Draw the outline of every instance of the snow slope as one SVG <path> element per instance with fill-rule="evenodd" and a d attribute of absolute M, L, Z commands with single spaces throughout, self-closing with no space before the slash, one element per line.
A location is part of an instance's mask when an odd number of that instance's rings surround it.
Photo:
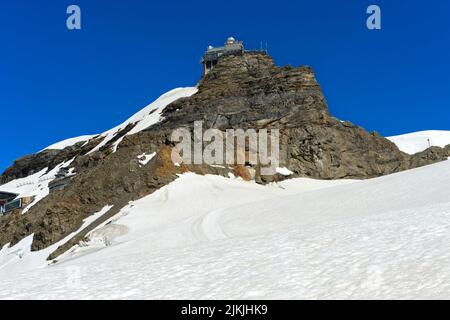
<path fill-rule="evenodd" d="M 80 142 L 86 142 L 95 137 L 97 136 L 93 135 L 83 135 L 85 136 L 81 136 L 64 140 L 51 145 L 44 149 L 45 150 L 61 150 L 66 148 L 67 147 L 72 146 Z"/>
<path fill-rule="evenodd" d="M 19 267 L 22 272 L 31 271 L 47 266 L 46 257 L 59 247 L 85 228 L 91 223 L 109 211 L 113 206 L 106 206 L 99 212 L 95 213 L 84 220 L 82 225 L 79 230 L 70 234 L 62 240 L 43 250 L 36 252 L 30 252 L 30 248 L 33 240 L 33 234 L 21 240 L 18 244 L 11 248 L 7 245 L 0 250 L 0 272 L 3 274 L 8 274 L 16 272 L 16 268 Z M 16 264 L 19 258 L 20 264 Z"/>
<path fill-rule="evenodd" d="M 32 258 L 33 264 L 43 266 L 32 270 L 21 266 L 30 255 L 28 242 L 1 250 L 0 271 L 7 261 L 8 272 L 0 272 L 0 298 L 121 298 L 247 299 L 300 298 L 381 298 L 450 299 L 450 193 L 450 161 L 366 181 L 323 181 L 299 179 L 263 186 L 235 179 L 185 174 L 171 184 L 144 198 L 129 204 L 114 217 L 90 233 L 90 241 L 80 244 L 59 258 L 56 264 L 47 267 Z M 13 253 L 20 250 L 21 258 Z"/>
<path fill-rule="evenodd" d="M 162 120 L 161 117 L 161 113 L 166 106 L 175 101 L 181 98 L 190 96 L 194 94 L 199 90 L 195 87 L 189 87 L 185 88 L 180 88 L 174 89 L 164 94 L 152 103 L 135 114 L 126 121 L 118 126 L 99 135 L 105 139 L 90 152 L 93 152 L 98 150 L 114 138 L 114 136 L 124 129 L 130 124 L 137 124 L 134 128 L 125 135 L 131 135 L 141 131 Z M 123 136 L 115 142 L 113 148 L 115 150 L 122 140 Z"/>
<path fill-rule="evenodd" d="M 105 138 L 98 146 L 91 151 L 92 152 L 98 150 L 112 139 L 117 134 L 124 129 L 130 124 L 137 124 L 127 135 L 135 134 L 162 120 L 161 117 L 161 113 L 166 106 L 182 97 L 188 97 L 194 94 L 199 90 L 195 87 L 185 87 L 183 88 L 176 88 L 162 95 L 156 100 L 135 114 L 123 123 L 99 135 L 87 135 L 63 140 L 45 148 L 44 150 L 53 149 L 60 150 L 80 142 L 86 142 L 95 137 L 101 138 L 99 137 Z M 120 139 L 115 142 L 113 148 L 117 148 L 118 144 L 123 140 Z"/>
<path fill-rule="evenodd" d="M 414 154 L 423 151 L 432 146 L 444 147 L 450 144 L 450 131 L 445 131 L 431 130 L 429 131 L 423 131 L 417 132 L 396 136 L 388 137 L 389 140 L 396 144 L 399 149 L 404 152 L 410 154 Z"/>

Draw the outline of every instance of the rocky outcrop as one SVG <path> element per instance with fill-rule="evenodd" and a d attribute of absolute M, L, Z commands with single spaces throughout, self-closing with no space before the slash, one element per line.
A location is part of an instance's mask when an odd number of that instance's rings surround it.
<path fill-rule="evenodd" d="M 36 173 L 48 167 L 48 166 L 61 152 L 61 150 L 45 150 L 39 153 L 25 156 L 20 158 L 16 160 L 12 166 L 6 169 L 4 173 L 0 177 L 0 185 L 16 179 L 23 178 Z"/>
<path fill-rule="evenodd" d="M 262 127 L 282 125 L 286 127 L 295 127 L 304 123 L 319 121 L 328 116 L 327 107 L 319 86 L 316 81 L 311 68 L 307 67 L 292 68 L 288 67 L 279 68 L 275 66 L 271 57 L 261 53 L 248 53 L 243 56 L 225 56 L 220 62 L 200 83 L 198 93 L 191 97 L 178 100 L 165 109 L 163 114 L 166 119 L 159 125 L 171 128 L 192 124 L 195 120 L 203 120 L 207 128 L 225 129 L 230 128 Z"/>
<path fill-rule="evenodd" d="M 102 139 L 93 139 L 86 145 L 77 145 L 61 150 L 49 150 L 17 160 L 0 178 L 3 183 L 52 167 L 62 162 L 75 158 L 72 164 L 77 174 L 66 188 L 51 194 L 36 204 L 26 215 L 16 214 L 0 218 L 0 245 L 10 242 L 15 243 L 31 233 L 35 234 L 32 249 L 39 250 L 55 243 L 78 229 L 84 219 L 108 205 L 114 206 L 109 212 L 52 254 L 52 259 L 81 240 L 93 228 L 115 214 L 127 203 L 149 194 L 176 179 L 177 174 L 190 171 L 201 174 L 212 173 L 226 176 L 231 171 L 247 180 L 255 179 L 259 184 L 286 178 L 280 175 L 262 176 L 258 166 L 215 167 L 204 165 L 187 165 L 175 166 L 170 159 L 173 143 L 169 140 L 172 130 L 179 127 L 192 128 L 194 121 L 203 120 L 205 128 L 216 128 L 222 130 L 230 128 L 280 129 L 281 164 L 294 173 L 291 177 L 309 177 L 325 179 L 357 178 L 361 179 L 379 176 L 443 160 L 450 156 L 450 149 L 432 148 L 422 153 L 412 156 L 403 153 L 392 143 L 374 132 L 370 133 L 348 122 L 341 122 L 330 115 L 323 94 L 310 67 L 277 67 L 270 56 L 262 53 L 246 53 L 242 56 L 227 56 L 221 59 L 216 67 L 200 81 L 198 93 L 190 97 L 180 99 L 165 108 L 163 115 L 163 121 L 141 132 L 131 135 L 124 135 L 132 129 L 132 125 L 117 134 L 117 139 L 123 138 L 116 152 L 112 152 L 110 142 L 98 151 L 89 153 Z M 137 157 L 143 153 L 150 154 L 154 152 L 158 154 L 146 166 L 141 165 Z"/>
<path fill-rule="evenodd" d="M 428 164 L 441 161 L 447 159 L 450 155 L 450 144 L 444 148 L 436 147 L 431 147 L 410 157 L 409 167 L 412 168 L 420 167 Z"/>
<path fill-rule="evenodd" d="M 215 128 L 223 130 L 229 128 L 275 128 L 281 131 L 281 162 L 298 176 L 304 176 L 323 179 L 333 179 L 352 178 L 361 179 L 374 177 L 404 170 L 446 159 L 445 155 L 436 153 L 432 156 L 410 156 L 402 152 L 392 143 L 375 132 L 369 133 L 363 129 L 348 122 L 342 122 L 330 115 L 324 96 L 311 68 L 307 67 L 277 67 L 270 56 L 262 53 L 247 53 L 242 56 L 225 56 L 220 62 L 200 83 L 198 93 L 191 97 L 178 100 L 164 110 L 165 119 L 159 126 L 173 128 L 183 126 L 192 126 L 193 121 L 202 120 L 206 128 Z M 257 176 L 257 181 L 262 182 L 272 181 L 274 177 Z"/>

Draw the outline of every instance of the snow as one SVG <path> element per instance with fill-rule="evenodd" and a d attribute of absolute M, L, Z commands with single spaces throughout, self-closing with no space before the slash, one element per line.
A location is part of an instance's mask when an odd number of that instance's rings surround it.
<path fill-rule="evenodd" d="M 35 204 L 44 198 L 49 194 L 49 188 L 48 186 L 51 181 L 54 180 L 56 175 L 61 168 L 69 167 L 74 159 L 66 162 L 63 162 L 51 170 L 49 172 L 47 167 L 40 171 L 25 178 L 16 179 L 0 186 L 0 191 L 13 193 L 18 194 L 18 198 L 29 197 L 35 197 L 34 201 L 26 207 L 24 208 L 23 213 L 27 213 Z"/>
<path fill-rule="evenodd" d="M 45 150 L 61 150 L 66 148 L 67 147 L 72 146 L 80 142 L 86 142 L 95 137 L 97 136 L 95 135 L 85 135 L 83 136 L 76 137 L 74 138 L 70 138 L 57 143 L 51 145 L 44 149 Z"/>
<path fill-rule="evenodd" d="M 145 166 L 156 154 L 156 152 L 154 152 L 150 154 L 144 153 L 138 156 L 139 163 L 143 166 Z"/>
<path fill-rule="evenodd" d="M 450 161 L 370 180 L 321 181 L 302 178 L 263 186 L 251 182 L 208 175 L 183 174 L 175 181 L 152 194 L 129 204 L 117 214 L 91 232 L 88 241 L 77 246 L 59 258 L 57 263 L 49 266 L 42 261 L 44 254 L 28 252 L 24 243 L 2 250 L 0 257 L 0 298 L 17 299 L 39 298 L 44 299 L 124 299 L 143 298 L 166 299 L 318 299 L 389 299 L 450 299 L 450 253 L 447 245 L 450 240 L 450 198 L 447 193 L 450 182 Z M 28 267 L 20 265 L 26 260 Z"/>
<path fill-rule="evenodd" d="M 425 150 L 432 146 L 444 147 L 450 144 L 450 131 L 445 131 L 432 130 L 428 131 L 423 131 L 406 134 L 386 138 L 388 139 L 397 145 L 398 148 L 402 151 L 409 154 L 414 154 Z"/>
<path fill-rule="evenodd" d="M 131 135 L 139 132 L 162 120 L 161 114 L 165 107 L 171 103 L 181 98 L 190 96 L 194 94 L 199 90 L 195 87 L 187 87 L 185 88 L 176 88 L 166 93 L 131 117 L 126 121 L 118 126 L 103 133 L 99 136 L 105 138 L 102 142 L 90 151 L 90 153 L 97 151 L 111 140 L 121 131 L 131 124 L 135 124 L 134 128 L 125 135 Z M 114 142 L 113 151 L 115 151 L 120 143 L 123 139 L 123 137 Z"/>
<path fill-rule="evenodd" d="M 276 172 L 282 175 L 287 176 L 291 175 L 294 173 L 288 169 L 284 167 L 280 168 L 282 167 L 277 167 L 276 170 Z"/>
<path fill-rule="evenodd" d="M 103 138 L 103 141 L 89 152 L 90 153 L 97 151 L 110 141 L 130 124 L 135 124 L 134 128 L 125 135 L 131 135 L 139 132 L 157 123 L 162 120 L 161 114 L 165 107 L 171 103 L 181 98 L 190 96 L 194 94 L 199 90 L 195 87 L 185 87 L 183 88 L 176 88 L 162 95 L 156 100 L 135 114 L 123 123 L 99 135 L 88 135 L 67 139 L 56 143 L 44 149 L 45 150 L 55 149 L 60 150 L 80 142 L 87 142 L 94 138 Z M 114 142 L 113 148 L 115 152 L 120 143 L 123 139 L 123 137 Z"/>
<path fill-rule="evenodd" d="M 49 264 L 46 259 L 52 252 L 65 243 L 78 233 L 88 226 L 94 221 L 110 210 L 113 206 L 105 206 L 102 210 L 90 216 L 84 220 L 82 226 L 77 231 L 72 233 L 60 241 L 45 249 L 40 251 L 34 252 L 31 251 L 31 246 L 33 238 L 33 235 L 28 236 L 11 248 L 7 243 L 0 251 L 0 270 L 3 275 L 16 273 L 19 268 L 21 272 L 32 272 L 47 267 Z M 0 297 L 3 292 L 3 288 L 0 288 Z"/>

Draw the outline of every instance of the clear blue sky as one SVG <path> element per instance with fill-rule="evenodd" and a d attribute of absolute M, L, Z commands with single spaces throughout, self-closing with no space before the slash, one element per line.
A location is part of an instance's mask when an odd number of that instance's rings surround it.
<path fill-rule="evenodd" d="M 17 157 L 37 151 L 57 141 L 78 135 L 99 133 L 120 123 L 161 94 L 175 87 L 196 85 L 201 73 L 199 60 L 207 45 L 221 45 L 227 36 L 232 35 L 245 42 L 247 48 L 259 48 L 261 40 L 268 43 L 269 52 L 278 64 L 309 65 L 313 67 L 334 115 L 385 135 L 392 135 L 427 129 L 450 129 L 449 91 L 450 87 L 450 3 L 442 0 L 414 1 L 389 0 L 305 1 L 175 1 L 47 0 L 33 1 L 2 1 L 0 8 L 0 87 L 1 131 L 0 172 Z M 382 31 L 370 31 L 365 27 L 366 7 L 377 3 L 382 9 Z M 71 4 L 80 5 L 82 12 L 82 31 L 69 31 L 66 27 L 66 7 Z"/>

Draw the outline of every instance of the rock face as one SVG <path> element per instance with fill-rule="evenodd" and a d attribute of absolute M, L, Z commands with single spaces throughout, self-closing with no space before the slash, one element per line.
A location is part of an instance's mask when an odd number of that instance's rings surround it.
<path fill-rule="evenodd" d="M 205 128 L 280 129 L 281 164 L 294 173 L 291 177 L 303 176 L 324 179 L 358 178 L 362 179 L 379 176 L 444 160 L 450 155 L 450 149 L 432 148 L 414 156 L 400 152 L 396 146 L 376 133 L 370 133 L 350 123 L 337 120 L 329 114 L 327 105 L 313 72 L 310 67 L 277 67 L 270 56 L 262 53 L 246 53 L 241 56 L 227 56 L 220 59 L 216 67 L 201 80 L 198 93 L 190 97 L 180 99 L 166 107 L 163 113 L 163 121 L 139 133 L 124 136 L 125 131 L 117 135 L 124 138 L 115 153 L 108 144 L 98 151 L 87 154 L 101 141 L 94 139 L 86 145 L 77 145 L 61 150 L 49 150 L 17 160 L 0 178 L 1 184 L 34 173 L 47 167 L 51 168 L 64 161 L 75 158 L 73 165 L 77 174 L 70 184 L 63 190 L 51 194 L 39 202 L 25 215 L 18 213 L 0 218 L 0 246 L 9 242 L 13 244 L 34 232 L 33 250 L 40 250 L 58 241 L 78 229 L 84 219 L 108 205 L 114 206 L 109 212 L 52 254 L 50 258 L 54 258 L 78 242 L 97 225 L 116 213 L 131 200 L 135 200 L 149 194 L 177 178 L 176 174 L 191 171 L 201 174 L 208 173 L 226 175 L 231 171 L 245 179 L 254 178 L 257 182 L 264 183 L 285 178 L 281 175 L 261 176 L 258 166 L 234 166 L 230 168 L 222 168 L 203 165 L 187 165 L 175 166 L 171 160 L 171 152 L 174 145 L 170 140 L 172 130 L 181 127 L 192 128 L 194 121 L 203 120 Z M 158 153 L 148 164 L 142 166 L 137 158 L 140 154 Z"/>
<path fill-rule="evenodd" d="M 376 133 L 370 133 L 348 122 L 341 122 L 330 115 L 324 96 L 311 68 L 307 67 L 277 67 L 270 56 L 260 53 L 247 53 L 242 56 L 226 56 L 220 62 L 200 83 L 198 93 L 190 98 L 181 99 L 173 103 L 164 110 L 165 120 L 159 126 L 174 128 L 178 126 L 190 126 L 196 120 L 203 120 L 206 127 L 211 127 L 223 130 L 229 128 L 275 128 L 281 131 L 281 159 L 283 164 L 297 175 L 323 179 L 333 179 L 352 178 L 363 179 L 387 174 L 446 159 L 446 154 L 437 152 L 432 157 L 410 156 L 401 152 L 394 144 Z M 271 177 L 256 177 L 261 182 L 271 181 Z"/>

